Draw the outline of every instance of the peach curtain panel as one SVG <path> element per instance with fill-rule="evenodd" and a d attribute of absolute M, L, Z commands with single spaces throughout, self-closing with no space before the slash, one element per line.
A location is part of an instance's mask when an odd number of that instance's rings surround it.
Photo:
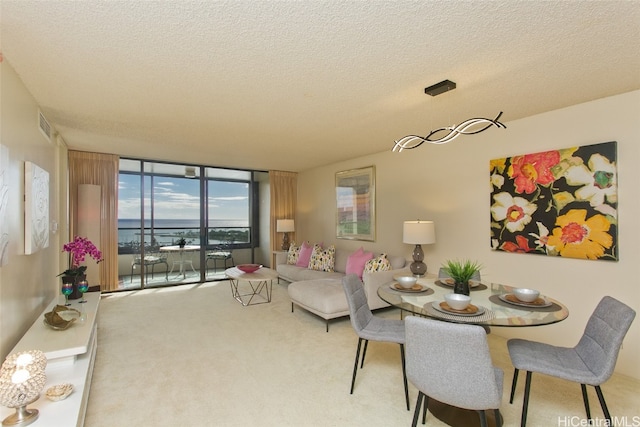
<path fill-rule="evenodd" d="M 75 151 L 69 150 L 68 154 L 69 160 L 69 216 L 70 222 L 69 226 L 71 238 L 76 235 L 78 228 L 77 214 L 78 198 L 78 185 L 83 184 L 101 185 L 100 228 L 100 249 L 103 253 L 104 260 L 100 263 L 100 285 L 101 291 L 117 290 L 118 286 L 118 226 L 117 222 L 119 162 L 119 156 L 106 154 Z"/>
<path fill-rule="evenodd" d="M 276 228 L 276 223 L 278 219 L 295 219 L 296 208 L 297 204 L 297 173 L 280 171 L 269 171 L 270 183 L 270 231 L 271 247 L 272 251 L 281 250 L 282 237 L 282 233 L 277 233 Z M 289 234 L 290 241 L 295 241 L 295 232 Z M 295 228 L 299 225 L 294 224 Z"/>

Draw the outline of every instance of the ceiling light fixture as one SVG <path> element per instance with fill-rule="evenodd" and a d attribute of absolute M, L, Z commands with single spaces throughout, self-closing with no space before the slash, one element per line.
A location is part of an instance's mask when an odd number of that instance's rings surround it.
<path fill-rule="evenodd" d="M 392 151 L 400 152 L 405 149 L 413 149 L 418 147 L 425 142 L 436 144 L 443 144 L 451 141 L 461 135 L 470 135 L 482 132 L 493 126 L 500 128 L 507 128 L 499 120 L 503 112 L 500 112 L 495 119 L 479 118 L 473 118 L 466 120 L 458 125 L 439 128 L 430 132 L 427 136 L 423 137 L 416 135 L 408 135 L 395 141 Z M 449 80 L 448 79 L 426 88 L 424 93 L 434 96 L 447 92 L 456 88 L 456 83 Z M 435 136 L 442 132 L 447 132 L 444 136 L 440 137 Z"/>

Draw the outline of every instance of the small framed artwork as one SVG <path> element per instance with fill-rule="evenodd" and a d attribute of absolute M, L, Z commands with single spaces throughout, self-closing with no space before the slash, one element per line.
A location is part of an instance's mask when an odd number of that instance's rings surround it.
<path fill-rule="evenodd" d="M 375 241 L 376 220 L 375 211 L 375 165 L 363 168 L 337 172 L 335 177 L 336 199 L 336 238 L 347 239 L 369 241 Z"/>
<path fill-rule="evenodd" d="M 49 173 L 32 162 L 26 161 L 25 164 L 25 254 L 32 254 L 49 246 Z"/>
<path fill-rule="evenodd" d="M 617 147 L 615 141 L 596 144 L 572 147 L 491 160 L 490 164 L 491 200 L 491 248 L 500 251 L 582 259 L 614 261 L 619 260 L 618 243 Z"/>

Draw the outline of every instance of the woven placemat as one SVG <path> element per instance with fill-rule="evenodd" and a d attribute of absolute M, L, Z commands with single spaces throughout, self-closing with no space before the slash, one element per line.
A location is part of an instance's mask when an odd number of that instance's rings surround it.
<path fill-rule="evenodd" d="M 452 314 L 444 313 L 434 308 L 433 308 L 432 304 L 438 304 L 438 302 L 431 302 L 424 305 L 424 308 L 429 316 L 440 318 L 446 320 L 463 323 L 476 323 L 483 322 L 491 320 L 495 318 L 494 312 L 488 309 L 483 307 L 486 311 L 480 315 L 476 316 L 463 316 Z"/>

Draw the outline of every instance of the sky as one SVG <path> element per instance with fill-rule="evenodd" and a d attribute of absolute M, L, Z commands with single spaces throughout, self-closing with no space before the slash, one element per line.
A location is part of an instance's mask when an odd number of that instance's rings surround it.
<path fill-rule="evenodd" d="M 154 219 L 198 219 L 200 210 L 199 180 L 180 177 L 154 177 Z M 209 190 L 209 219 L 247 219 L 249 215 L 249 191 L 248 183 L 239 182 L 210 181 Z M 119 174 L 119 194 L 118 219 L 133 219 L 140 218 L 140 175 Z M 145 199 L 145 205 L 150 207 L 150 198 L 148 194 Z M 145 216 L 149 213 L 147 209 Z"/>

